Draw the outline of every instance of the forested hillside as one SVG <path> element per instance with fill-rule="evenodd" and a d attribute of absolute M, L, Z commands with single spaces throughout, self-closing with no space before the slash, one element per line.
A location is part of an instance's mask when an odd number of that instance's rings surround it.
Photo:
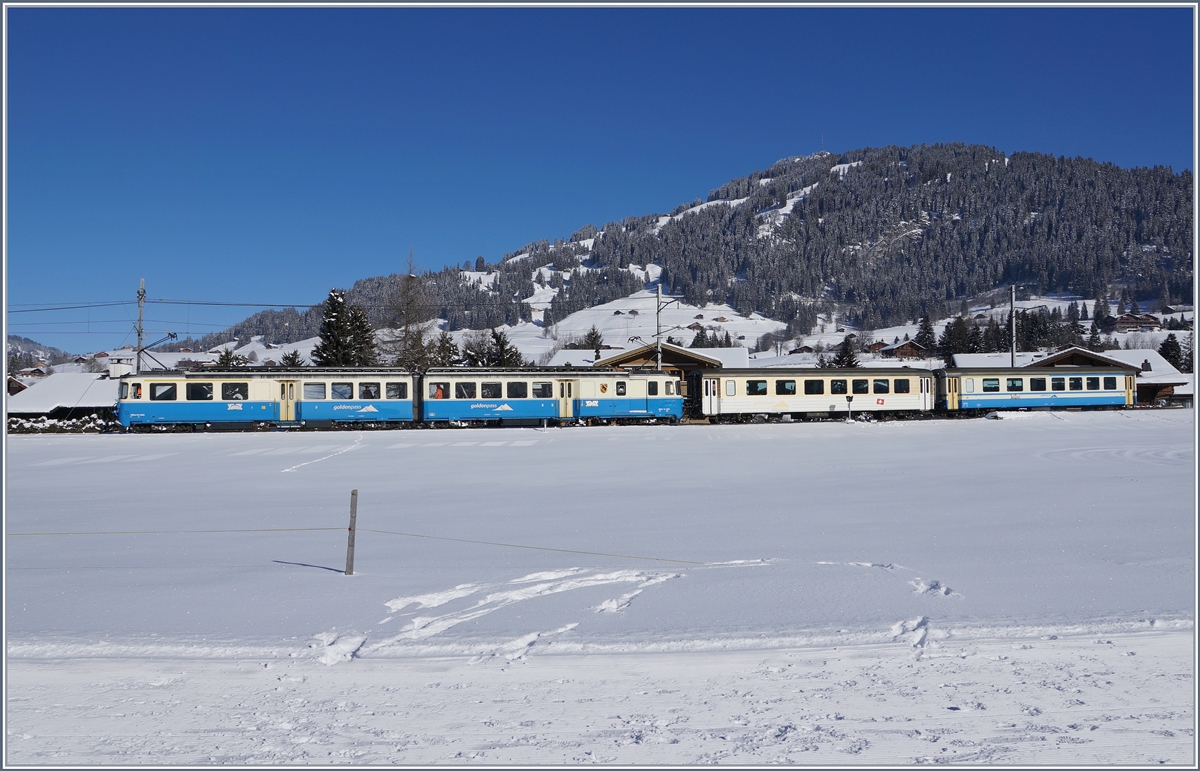
<path fill-rule="evenodd" d="M 1016 281 L 1029 293 L 1072 292 L 1090 298 L 1120 294 L 1143 301 L 1192 302 L 1192 174 L 1162 167 L 1127 169 L 1091 160 L 1021 152 L 1009 156 L 983 145 L 944 144 L 867 149 L 784 159 L 767 169 L 728 183 L 665 216 L 652 214 L 580 229 L 568 239 L 543 240 L 515 250 L 496 265 L 479 260 L 420 275 L 416 289 L 400 275 L 362 279 L 347 292 L 347 301 L 365 307 L 377 328 L 411 316 L 418 294 L 421 317 L 445 319 L 450 329 L 491 327 L 530 318 L 525 300 L 543 285 L 557 290 L 549 314 L 552 319 L 640 290 L 644 281 L 629 266 L 661 265 L 664 289 L 693 303 L 726 302 L 742 312 L 756 311 L 789 324 L 798 333 L 808 332 L 819 309 L 835 309 L 848 321 L 866 330 L 901 323 L 929 314 L 936 318 L 959 312 L 964 301 Z M 207 346 L 260 333 L 275 343 L 316 336 L 320 310 L 299 313 L 293 310 L 262 312 L 220 334 L 180 344 Z"/>

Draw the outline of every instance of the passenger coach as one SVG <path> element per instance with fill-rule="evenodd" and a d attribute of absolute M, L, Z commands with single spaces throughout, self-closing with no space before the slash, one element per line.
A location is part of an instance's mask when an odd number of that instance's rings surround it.
<path fill-rule="evenodd" d="M 257 424 L 326 425 L 361 422 L 411 422 L 414 418 L 415 377 L 411 372 L 395 369 L 379 369 L 359 371 L 306 368 L 302 370 L 248 370 L 193 372 L 159 371 L 123 376 L 119 389 L 117 412 L 119 422 L 126 427 L 143 427 L 157 425 L 185 425 L 227 428 Z"/>
<path fill-rule="evenodd" d="M 549 421 L 642 420 L 656 419 L 679 420 L 682 416 L 683 403 L 676 379 L 662 372 L 644 373 L 574 369 L 503 370 L 491 369 L 441 368 L 428 370 L 423 377 L 421 412 L 425 421 L 472 421 L 512 423 L 545 420 Z"/>
<path fill-rule="evenodd" d="M 763 368 L 759 369 L 717 369 L 698 372 L 694 379 L 701 382 L 689 384 L 689 392 L 698 394 L 700 415 L 717 419 L 743 419 L 757 416 L 767 418 L 786 415 L 797 418 L 864 412 L 929 412 L 934 408 L 933 372 L 911 368 L 811 369 Z"/>
<path fill-rule="evenodd" d="M 1080 368 L 1048 367 L 1043 368 L 962 368 L 939 370 L 935 373 L 938 383 L 938 408 L 946 411 L 1008 409 L 1038 407 L 1062 408 L 1081 407 L 1113 407 L 1132 406 L 1135 402 L 1135 374 L 1128 368 L 1109 368 L 1096 367 Z"/>

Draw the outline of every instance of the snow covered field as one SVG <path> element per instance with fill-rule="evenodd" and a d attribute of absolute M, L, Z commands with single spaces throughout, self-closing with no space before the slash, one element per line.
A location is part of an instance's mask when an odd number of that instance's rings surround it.
<path fill-rule="evenodd" d="M 855 764 L 933 762 L 1194 764 L 1194 414 L 1165 410 L 1092 413 L 1020 413 L 1001 419 L 769 425 L 170 435 L 53 435 L 8 437 L 6 506 L 7 758 L 8 764 L 670 762 Z M 359 489 L 356 576 L 343 576 L 350 489 Z"/>

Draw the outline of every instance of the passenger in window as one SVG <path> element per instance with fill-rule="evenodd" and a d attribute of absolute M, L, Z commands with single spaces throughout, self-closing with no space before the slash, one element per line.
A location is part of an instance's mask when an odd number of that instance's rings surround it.
<path fill-rule="evenodd" d="M 379 383 L 364 382 L 359 384 L 359 398 L 365 400 L 380 399 L 380 387 Z"/>
<path fill-rule="evenodd" d="M 429 385 L 429 398 L 434 399 L 447 399 L 449 391 L 449 382 L 431 382 Z"/>

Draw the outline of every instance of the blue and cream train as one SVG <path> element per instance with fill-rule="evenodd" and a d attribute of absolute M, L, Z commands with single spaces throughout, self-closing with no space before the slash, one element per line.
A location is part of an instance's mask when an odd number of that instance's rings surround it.
<path fill-rule="evenodd" d="M 1135 370 L 1128 367 L 1087 367 L 918 369 L 914 368 L 809 369 L 783 368 L 696 370 L 688 376 L 687 385 L 669 372 L 558 368 L 500 369 L 442 368 L 416 373 L 399 369 L 242 369 L 226 371 L 155 371 L 121 377 L 117 418 L 124 427 L 185 426 L 208 428 L 370 426 L 413 424 L 496 425 L 534 425 L 544 422 L 677 422 L 686 415 L 716 422 L 836 417 L 851 414 L 968 414 L 1001 409 L 1126 407 L 1135 404 Z"/>
<path fill-rule="evenodd" d="M 455 368 L 433 369 L 420 373 L 388 368 L 365 369 L 300 368 L 296 369 L 240 369 L 228 371 L 154 371 L 121 377 L 116 417 L 124 427 L 175 426 L 230 428 L 279 426 L 314 427 L 357 424 L 376 426 L 419 422 L 430 423 L 531 425 L 542 422 L 679 420 L 683 414 L 683 399 L 677 379 L 662 372 L 549 368 L 512 370 Z"/>

